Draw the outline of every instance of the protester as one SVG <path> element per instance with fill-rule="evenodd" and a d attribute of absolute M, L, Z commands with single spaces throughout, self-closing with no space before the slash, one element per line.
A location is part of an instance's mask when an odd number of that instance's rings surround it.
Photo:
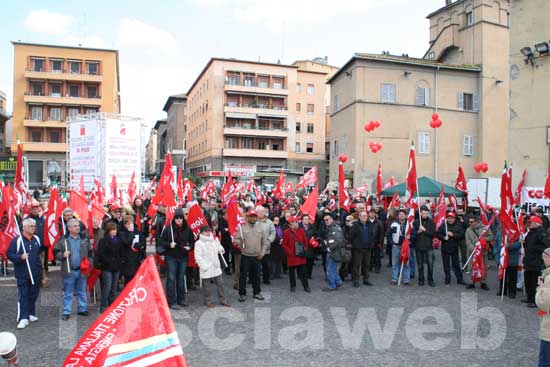
<path fill-rule="evenodd" d="M 101 299 L 100 312 L 103 312 L 114 301 L 116 294 L 116 290 L 121 270 L 122 245 L 118 235 L 118 228 L 115 222 L 111 222 L 106 224 L 104 229 L 105 233 L 103 238 L 99 241 L 96 253 L 94 266 L 101 271 Z"/>
<path fill-rule="evenodd" d="M 163 253 L 167 267 L 166 288 L 166 293 L 168 305 L 172 309 L 179 310 L 178 306 L 187 307 L 188 305 L 185 301 L 185 276 L 188 263 L 188 254 L 193 249 L 194 241 L 193 234 L 184 217 L 183 209 L 177 208 L 171 223 L 163 229 L 161 236 L 159 245 L 163 248 Z"/>
<path fill-rule="evenodd" d="M 465 234 L 466 243 L 468 250 L 468 257 L 474 252 L 476 243 L 479 241 L 481 233 L 487 228 L 482 224 L 481 224 L 478 217 L 471 216 L 469 219 L 469 226 Z M 486 270 L 488 266 L 488 251 L 484 248 L 482 249 L 483 261 L 483 265 Z M 493 240 L 493 236 L 490 230 L 491 229 L 487 229 L 485 236 L 485 240 L 489 243 Z M 485 281 L 486 275 L 481 281 L 481 289 L 488 291 L 489 289 Z M 470 283 L 472 284 L 467 285 L 467 289 L 475 289 L 475 282 Z M 468 264 L 468 268 L 471 273 L 472 270 L 473 259 Z"/>
<path fill-rule="evenodd" d="M 402 264 L 400 256 L 402 245 L 406 235 L 407 213 L 405 209 L 400 209 L 398 215 L 398 219 L 390 225 L 388 238 L 392 246 L 392 277 L 391 284 L 397 285 L 401 271 L 402 280 L 404 285 L 410 285 L 410 268 L 409 263 L 413 260 L 409 257 L 409 262 Z"/>
<path fill-rule="evenodd" d="M 265 254 L 261 261 L 262 273 L 263 284 L 270 285 L 270 270 L 271 258 L 270 254 L 272 245 L 275 240 L 276 236 L 275 228 L 273 223 L 267 216 L 267 209 L 262 206 L 256 206 L 257 219 L 258 217 L 257 225 L 261 226 L 265 236 L 267 238 L 268 244 L 265 250 Z"/>
<path fill-rule="evenodd" d="M 433 250 L 433 239 L 435 235 L 435 226 L 433 221 L 430 217 L 428 207 L 423 206 L 420 211 L 420 217 L 414 221 L 411 241 L 414 245 L 416 255 L 416 259 L 418 263 L 418 286 L 424 286 L 425 278 L 424 266 L 426 265 L 427 269 L 427 278 L 429 287 L 434 287 L 433 270 L 434 257 Z"/>
<path fill-rule="evenodd" d="M 62 236 L 66 236 L 67 235 L 69 231 L 68 230 L 67 224 L 70 219 L 75 219 L 79 220 L 80 231 L 82 236 L 84 237 L 88 237 L 88 232 L 85 225 L 74 215 L 74 210 L 68 207 L 62 211 L 62 215 L 59 220 L 58 225 L 59 230 Z"/>
<path fill-rule="evenodd" d="M 208 204 L 209 204 L 208 201 L 203 198 L 199 198 L 197 201 L 209 226 L 212 226 L 212 219 L 209 211 Z"/>
<path fill-rule="evenodd" d="M 503 293 L 513 300 L 516 296 L 517 286 L 517 281 L 518 267 L 521 248 L 521 244 L 519 239 L 513 243 L 508 245 L 507 252 L 508 250 L 508 265 L 505 270 L 504 278 L 503 278 L 505 285 L 501 280 L 499 283 L 499 291 L 496 295 L 501 297 Z M 500 250 L 495 257 L 500 260 Z"/>
<path fill-rule="evenodd" d="M 222 269 L 220 259 L 225 252 L 218 239 L 214 237 L 212 229 L 208 226 L 204 226 L 200 228 L 199 238 L 195 243 L 195 258 L 200 270 L 200 276 L 202 280 L 202 288 L 205 305 L 209 308 L 215 307 L 211 300 L 210 284 L 211 282 L 216 285 L 219 302 L 222 306 L 230 307 L 226 300 L 223 283 Z"/>
<path fill-rule="evenodd" d="M 374 209 L 370 209 L 368 214 L 365 210 L 359 214 L 359 220 L 354 222 L 350 230 L 350 241 L 352 244 L 352 256 L 353 262 L 352 279 L 354 287 L 359 287 L 359 276 L 362 275 L 364 285 L 373 286 L 369 279 L 370 264 L 373 250 L 382 240 L 383 234 L 381 223 L 376 219 L 376 215 Z"/>
<path fill-rule="evenodd" d="M 451 276 L 450 269 L 451 263 L 458 284 L 465 285 L 463 278 L 462 271 L 460 267 L 459 256 L 460 245 L 464 239 L 464 230 L 462 224 L 457 222 L 457 216 L 455 212 L 451 211 L 447 213 L 446 222 L 440 226 L 437 232 L 438 238 L 442 241 L 441 252 L 443 266 L 445 277 L 445 284 L 449 285 L 451 281 Z"/>
<path fill-rule="evenodd" d="M 291 292 L 295 292 L 296 284 L 296 271 L 297 273 L 305 292 L 310 293 L 311 291 L 309 287 L 307 274 L 306 271 L 306 254 L 308 247 L 308 241 L 304 229 L 299 227 L 297 218 L 292 215 L 289 219 L 290 228 L 286 229 L 283 234 L 282 247 L 287 257 L 288 270 L 289 276 L 290 288 Z M 296 252 L 298 247 L 303 248 L 303 253 L 299 254 Z"/>
<path fill-rule="evenodd" d="M 228 266 L 225 269 L 225 273 L 230 276 L 231 273 L 231 268 L 234 267 L 234 261 L 231 255 L 232 249 L 233 248 L 231 235 L 229 231 L 227 219 L 227 215 L 226 210 L 222 209 L 219 214 L 220 220 L 218 226 L 218 234 L 220 238 L 221 244 L 224 250 L 223 256 Z"/>
<path fill-rule="evenodd" d="M 528 222 L 529 230 L 525 238 L 523 243 L 525 251 L 524 266 L 524 281 L 526 296 L 526 298 L 521 300 L 521 302 L 526 303 L 527 307 L 536 308 L 535 299 L 537 280 L 543 267 L 542 253 L 550 245 L 548 237 L 544 228 L 542 219 L 538 216 L 531 216 Z"/>
<path fill-rule="evenodd" d="M 126 215 L 123 220 L 123 225 L 120 229 L 119 236 L 122 245 L 121 258 L 121 275 L 124 276 L 125 285 L 132 280 L 140 265 L 143 259 L 142 254 L 146 246 L 146 240 L 144 235 L 136 228 L 134 223 L 135 219 L 132 215 Z"/>
<path fill-rule="evenodd" d="M 261 293 L 259 269 L 266 250 L 269 245 L 269 241 L 261 225 L 256 225 L 257 219 L 257 214 L 255 210 L 250 210 L 247 214 L 247 223 L 243 225 L 240 231 L 237 231 L 234 241 L 241 249 L 241 257 L 239 285 L 239 302 L 244 302 L 246 299 L 246 286 L 247 278 L 249 275 L 253 288 L 253 298 L 259 300 L 265 300 Z"/>
<path fill-rule="evenodd" d="M 44 245 L 45 223 L 45 218 L 42 213 L 42 209 L 38 201 L 34 200 L 31 202 L 31 206 L 29 218 L 34 219 L 36 223 L 36 229 L 35 233 L 38 238 L 41 245 Z M 48 249 L 45 247 L 43 247 L 44 250 L 40 253 L 42 269 L 41 270 L 42 276 L 41 280 L 41 284 L 42 288 L 47 288 L 47 279 L 46 275 L 49 269 L 48 266 Z"/>
<path fill-rule="evenodd" d="M 70 219 L 67 224 L 69 232 L 67 236 L 61 238 L 57 243 L 54 250 L 55 255 L 60 264 L 63 287 L 63 301 L 62 320 L 68 320 L 72 312 L 72 304 L 75 293 L 77 297 L 77 314 L 81 316 L 88 316 L 87 291 L 86 279 L 93 262 L 92 255 L 93 251 L 88 238 L 84 238 L 81 234 L 80 229 L 80 222 L 76 219 Z M 81 269 L 81 264 L 85 258 L 88 263 L 88 269 Z"/>
<path fill-rule="evenodd" d="M 103 223 L 103 227 L 105 230 L 107 222 L 108 223 L 113 223 L 117 225 L 117 229 L 120 230 L 123 225 L 123 209 L 119 203 L 118 202 L 114 202 L 109 207 L 110 215 L 108 215 L 106 219 L 104 219 Z"/>
<path fill-rule="evenodd" d="M 457 216 L 456 220 L 458 224 L 462 225 L 463 231 L 465 233 L 469 226 L 469 217 L 464 211 L 462 207 L 457 208 L 456 216 Z M 466 264 L 468 257 L 468 251 L 466 243 L 465 236 L 459 243 L 459 250 L 462 267 Z"/>
<path fill-rule="evenodd" d="M 385 223 L 385 228 L 384 228 L 386 236 L 386 247 L 385 251 L 388 256 L 388 263 L 385 267 L 393 268 L 392 261 L 392 243 L 390 239 L 391 233 L 391 226 L 394 222 L 398 221 L 398 214 L 399 210 L 396 208 L 390 208 L 388 212 L 388 217 Z"/>
<path fill-rule="evenodd" d="M 284 249 L 283 251 L 281 243 L 283 236 L 283 230 L 280 224 L 280 219 L 278 216 L 274 216 L 272 221 L 273 221 L 276 236 L 274 241 L 271 246 L 271 279 L 281 279 L 283 257 L 285 257 Z"/>
<path fill-rule="evenodd" d="M 335 291 L 344 284 L 337 270 L 337 263 L 344 261 L 343 251 L 346 246 L 346 241 L 342 230 L 338 224 L 334 220 L 330 212 L 325 212 L 323 215 L 324 224 L 326 228 L 323 237 L 324 245 L 327 251 L 326 262 L 326 273 L 327 287 L 323 288 L 323 291 Z"/>
<path fill-rule="evenodd" d="M 538 278 L 538 285 L 535 296 L 536 305 L 540 310 L 539 314 L 541 318 L 539 333 L 540 342 L 539 357 L 539 366 L 550 366 L 550 248 L 547 248 L 543 251 L 542 258 L 545 268 L 541 277 Z"/>
<path fill-rule="evenodd" d="M 317 241 L 316 238 L 317 235 L 315 227 L 310 223 L 310 216 L 306 213 L 301 216 L 302 220 L 299 226 L 303 229 L 306 235 L 307 243 L 310 244 L 312 240 Z M 311 248 L 307 255 L 306 260 L 306 274 L 308 279 L 312 279 L 313 269 L 314 264 L 315 260 L 315 257 L 317 253 L 316 249 Z"/>
<path fill-rule="evenodd" d="M 38 238 L 35 234 L 36 226 L 35 220 L 31 218 L 26 218 L 22 224 L 22 233 L 11 240 L 7 253 L 7 257 L 14 265 L 14 271 L 19 294 L 17 323 L 17 329 L 23 329 L 28 326 L 30 322 L 38 321 L 35 304 L 37 300 L 40 290 L 42 273 L 41 268 L 40 252 L 44 250 Z"/>

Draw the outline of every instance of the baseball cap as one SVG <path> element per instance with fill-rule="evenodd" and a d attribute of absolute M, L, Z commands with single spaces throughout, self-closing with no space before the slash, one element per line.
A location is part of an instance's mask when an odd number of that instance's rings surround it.
<path fill-rule="evenodd" d="M 247 216 L 257 216 L 257 212 L 254 210 L 250 210 L 247 212 Z"/>
<path fill-rule="evenodd" d="M 120 210 L 121 208 L 121 206 L 117 203 L 113 203 L 112 205 L 111 203 L 110 210 L 111 211 Z"/>
<path fill-rule="evenodd" d="M 456 216 L 455 212 L 451 211 L 447 213 L 447 217 L 457 218 L 456 217 Z"/>
<path fill-rule="evenodd" d="M 541 224 L 542 225 L 543 223 L 541 218 L 537 216 L 532 216 L 530 217 L 528 222 L 530 223 L 534 222 L 535 223 Z"/>

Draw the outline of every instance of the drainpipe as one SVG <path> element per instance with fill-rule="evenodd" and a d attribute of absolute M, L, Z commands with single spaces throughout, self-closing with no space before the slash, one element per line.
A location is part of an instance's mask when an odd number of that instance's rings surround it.
<path fill-rule="evenodd" d="M 434 156 L 435 154 L 434 161 L 434 179 L 438 181 L 438 130 L 436 127 L 435 132 L 435 141 Z M 435 71 L 435 86 L 434 90 L 435 100 L 435 111 L 437 114 L 438 110 L 438 73 L 440 68 L 439 65 Z"/>

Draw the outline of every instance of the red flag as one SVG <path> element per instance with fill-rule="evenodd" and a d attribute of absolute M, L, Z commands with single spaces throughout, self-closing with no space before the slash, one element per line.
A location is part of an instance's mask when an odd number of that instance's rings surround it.
<path fill-rule="evenodd" d="M 171 157 L 170 153 L 166 153 L 165 162 L 155 193 L 151 201 L 154 204 L 159 205 L 163 199 L 170 194 L 171 194 L 173 200 L 174 193 L 173 191 L 177 189 L 175 181 L 174 173 L 172 170 L 172 164 Z"/>
<path fill-rule="evenodd" d="M 392 175 L 388 180 L 384 186 L 384 190 L 385 189 L 395 186 L 396 182 L 395 184 L 395 179 Z"/>
<path fill-rule="evenodd" d="M 55 245 L 61 236 L 61 232 L 59 231 L 58 222 L 62 212 L 61 209 L 61 202 L 58 191 L 57 187 L 53 187 L 50 192 L 50 199 L 49 199 L 47 212 L 45 214 L 44 244 L 48 249 L 48 257 L 50 261 L 53 260 L 53 249 Z"/>
<path fill-rule="evenodd" d="M 82 175 L 80 176 L 79 189 L 80 190 L 78 190 L 80 194 L 85 195 L 84 179 Z"/>
<path fill-rule="evenodd" d="M 338 176 L 339 182 L 339 208 L 340 208 L 349 213 L 350 209 L 351 203 L 350 197 L 348 191 L 345 189 L 344 184 L 345 178 L 343 165 L 342 161 L 339 161 L 339 178 Z"/>
<path fill-rule="evenodd" d="M 189 209 L 189 213 L 188 215 L 187 222 L 196 239 L 200 232 L 200 228 L 209 225 L 205 217 L 201 208 L 198 203 L 194 203 Z"/>
<path fill-rule="evenodd" d="M 70 208 L 73 209 L 83 223 L 88 223 L 89 212 L 88 205 L 88 198 L 77 191 L 71 191 L 69 200 L 70 204 Z"/>
<path fill-rule="evenodd" d="M 137 193 L 137 186 L 135 180 L 135 170 L 134 170 L 131 177 L 130 183 L 129 183 L 127 192 L 130 200 L 130 203 L 133 203 Z"/>
<path fill-rule="evenodd" d="M 95 285 L 101 274 L 101 270 L 97 269 L 94 267 L 93 266 L 90 275 L 86 279 L 88 291 L 91 292 L 95 286 Z M 96 243 L 94 240 L 94 244 Z"/>
<path fill-rule="evenodd" d="M 354 194 L 354 198 L 358 199 L 362 197 L 366 197 L 367 189 L 367 184 L 364 184 L 354 189 L 355 193 Z"/>
<path fill-rule="evenodd" d="M 509 256 L 508 245 L 503 244 L 501 248 L 499 265 L 498 272 L 498 280 L 500 281 L 503 279 L 504 273 L 507 268 L 509 265 Z"/>
<path fill-rule="evenodd" d="M 317 184 L 317 168 L 315 165 L 314 167 L 307 171 L 300 179 L 295 188 L 296 192 L 299 189 L 304 189 L 310 186 L 313 186 Z"/>
<path fill-rule="evenodd" d="M 222 188 L 221 195 L 222 200 L 224 204 L 224 206 L 227 206 L 229 202 L 234 201 L 232 200 L 237 200 L 237 193 L 234 185 L 232 175 L 230 170 L 229 172 L 227 181 Z"/>
<path fill-rule="evenodd" d="M 461 166 L 459 164 L 458 169 L 458 173 L 456 181 L 455 186 L 456 189 L 461 191 L 467 193 L 467 183 L 464 172 Z"/>
<path fill-rule="evenodd" d="M 186 197 L 187 202 L 189 202 L 193 201 L 193 195 L 194 183 L 190 180 L 187 178 L 186 177 L 183 181 L 183 189 L 184 197 Z"/>
<path fill-rule="evenodd" d="M 527 174 L 526 169 L 524 169 L 521 180 L 517 187 L 516 192 L 516 194 L 514 200 L 514 204 L 516 205 L 520 205 L 521 201 L 521 193 L 525 184 L 526 176 Z"/>
<path fill-rule="evenodd" d="M 407 208 L 416 208 L 417 204 L 415 198 L 418 192 L 417 183 L 417 178 L 415 156 L 415 152 L 414 145 L 411 145 L 409 158 L 408 171 L 406 181 L 405 204 Z"/>
<path fill-rule="evenodd" d="M 480 209 L 480 219 L 483 225 L 487 226 L 489 222 L 487 215 L 487 209 L 482 200 L 481 200 L 478 195 L 477 199 Z"/>
<path fill-rule="evenodd" d="M 204 189 L 203 189 L 199 195 L 199 196 L 205 200 L 208 200 L 211 196 L 215 196 L 216 192 L 216 188 L 214 182 L 211 180 L 209 180 Z"/>
<path fill-rule="evenodd" d="M 498 216 L 502 226 L 502 240 L 503 248 L 507 243 L 512 243 L 519 238 L 520 232 L 518 227 L 513 219 L 513 209 L 514 197 L 512 193 L 511 168 L 508 171 L 506 164 L 505 165 L 501 179 L 501 190 L 500 194 L 501 198 L 501 208 Z"/>
<path fill-rule="evenodd" d="M 544 189 L 544 198 L 546 199 L 550 199 L 550 167 L 546 178 Z"/>
<path fill-rule="evenodd" d="M 449 202 L 453 208 L 454 211 L 457 212 L 458 206 L 458 204 L 457 199 L 455 194 L 452 194 L 448 196 Z"/>
<path fill-rule="evenodd" d="M 293 191 L 293 186 L 292 182 L 288 182 L 285 184 L 285 188 L 284 190 L 285 194 L 288 193 L 292 193 Z"/>
<path fill-rule="evenodd" d="M 184 200 L 184 192 L 183 183 L 182 170 L 180 166 L 178 170 L 177 185 L 177 203 L 179 206 L 183 206 Z"/>
<path fill-rule="evenodd" d="M 62 366 L 67 367 L 87 366 L 91 367 L 110 366 L 122 367 L 127 366 L 187 367 L 183 351 L 171 315 L 153 257 L 149 256 L 142 264 L 133 278 L 107 310 L 103 312 L 82 337 L 66 358 Z M 147 320 L 147 322 L 139 322 L 135 320 Z"/>
<path fill-rule="evenodd" d="M 98 179 L 94 178 L 94 183 L 96 187 L 95 192 L 99 205 L 104 205 L 105 201 L 105 190 L 102 186 L 100 181 Z"/>
<path fill-rule="evenodd" d="M 19 230 L 15 222 L 15 212 L 13 207 L 10 201 L 11 195 L 11 187 L 9 183 L 8 185 L 3 188 L 2 193 L 2 199 L 0 203 L 0 256 L 6 260 L 7 251 L 10 243 L 13 238 L 19 235 Z"/>
<path fill-rule="evenodd" d="M 410 207 L 409 212 L 407 219 L 405 233 L 405 238 L 402 244 L 400 252 L 400 259 L 401 263 L 406 264 L 408 263 L 410 256 L 410 239 L 407 237 L 410 237 L 413 228 L 414 214 L 415 209 Z"/>
<path fill-rule="evenodd" d="M 335 211 L 336 209 L 336 201 L 335 194 L 332 192 L 331 191 L 329 198 L 329 202 L 328 206 L 331 211 Z"/>
<path fill-rule="evenodd" d="M 280 174 L 275 187 L 272 193 L 274 197 L 280 200 L 284 197 L 284 173 L 281 169 Z"/>
<path fill-rule="evenodd" d="M 303 214 L 308 214 L 309 218 L 310 216 L 311 223 L 314 223 L 315 221 L 316 216 L 317 212 L 318 196 L 318 185 L 316 184 L 313 190 L 309 194 L 307 198 L 304 202 L 300 208 L 300 212 Z"/>
<path fill-rule="evenodd" d="M 483 263 L 483 251 L 488 250 L 488 246 L 485 239 L 485 236 L 490 226 L 496 218 L 494 214 L 488 224 L 479 236 L 478 240 L 475 245 L 474 250 L 474 254 L 472 260 L 472 274 L 471 276 L 473 283 L 481 281 L 485 278 L 486 274 L 486 270 Z"/>
<path fill-rule="evenodd" d="M 22 146 L 18 139 L 17 144 L 17 157 L 16 170 L 14 182 L 14 187 L 21 195 L 22 200 L 20 203 L 21 206 L 25 206 L 27 202 L 28 194 L 28 186 L 26 180 L 26 174 L 24 165 L 23 156 Z"/>
<path fill-rule="evenodd" d="M 434 218 L 434 223 L 437 231 L 438 228 L 445 222 L 446 216 L 446 205 L 444 193 L 444 189 L 443 185 L 442 185 L 440 194 Z"/>
<path fill-rule="evenodd" d="M 388 206 L 388 208 L 399 208 L 401 205 L 400 198 L 397 191 L 395 191 L 391 201 Z"/>
<path fill-rule="evenodd" d="M 239 210 L 238 206 L 236 201 L 231 201 L 228 205 L 226 210 L 229 233 L 233 238 L 241 226 L 245 224 L 245 221 Z"/>
<path fill-rule="evenodd" d="M 381 199 L 381 195 L 383 182 L 381 165 L 380 162 L 378 166 L 377 177 L 377 185 L 376 183 L 377 189 L 377 198 L 379 202 Z"/>
<path fill-rule="evenodd" d="M 118 200 L 119 196 L 118 188 L 117 186 L 116 175 L 113 175 L 112 178 L 111 182 L 110 187 L 111 200 L 115 200 L 114 201 Z"/>

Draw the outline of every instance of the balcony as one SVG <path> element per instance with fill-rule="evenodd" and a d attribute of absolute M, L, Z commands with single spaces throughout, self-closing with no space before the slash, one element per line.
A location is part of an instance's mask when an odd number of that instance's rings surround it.
<path fill-rule="evenodd" d="M 58 80 L 62 80 L 90 82 L 102 82 L 103 80 L 102 75 L 95 74 L 77 73 L 72 73 L 65 70 L 57 71 L 36 71 L 32 69 L 26 69 L 24 73 L 25 78 L 39 79 Z"/>
<path fill-rule="evenodd" d="M 261 137 L 279 137 L 286 138 L 288 135 L 288 128 L 274 129 L 270 129 L 259 127 L 260 128 L 251 127 L 253 128 L 238 127 L 224 126 L 224 135 L 252 136 Z"/>
<path fill-rule="evenodd" d="M 244 82 L 233 80 L 235 81 L 225 81 L 224 91 L 246 92 L 251 93 L 266 94 L 281 95 L 288 96 L 288 89 L 285 87 L 278 88 L 264 84 L 259 84 L 254 81 L 248 81 Z"/>
<path fill-rule="evenodd" d="M 29 103 L 52 104 L 78 105 L 84 105 L 101 106 L 101 96 L 93 97 L 84 97 L 56 96 L 36 95 L 32 93 L 27 92 L 24 96 L 24 102 Z"/>
<path fill-rule="evenodd" d="M 24 126 L 27 127 L 39 127 L 60 128 L 66 128 L 66 124 L 65 121 L 60 121 L 45 119 L 32 119 L 32 117 L 28 116 L 27 115 L 24 119 Z"/>
<path fill-rule="evenodd" d="M 288 152 L 285 150 L 273 150 L 251 149 L 239 149 L 223 148 L 223 155 L 227 157 L 238 157 L 261 158 L 275 158 L 288 159 Z"/>
<path fill-rule="evenodd" d="M 59 143 L 37 142 L 23 142 L 23 148 L 25 152 L 47 152 L 66 153 L 68 148 L 67 143 Z"/>
<path fill-rule="evenodd" d="M 288 110 L 287 106 L 274 105 L 260 104 L 246 104 L 230 103 L 226 103 L 224 107 L 224 113 L 239 113 L 256 114 L 264 116 L 273 116 L 288 117 Z"/>

